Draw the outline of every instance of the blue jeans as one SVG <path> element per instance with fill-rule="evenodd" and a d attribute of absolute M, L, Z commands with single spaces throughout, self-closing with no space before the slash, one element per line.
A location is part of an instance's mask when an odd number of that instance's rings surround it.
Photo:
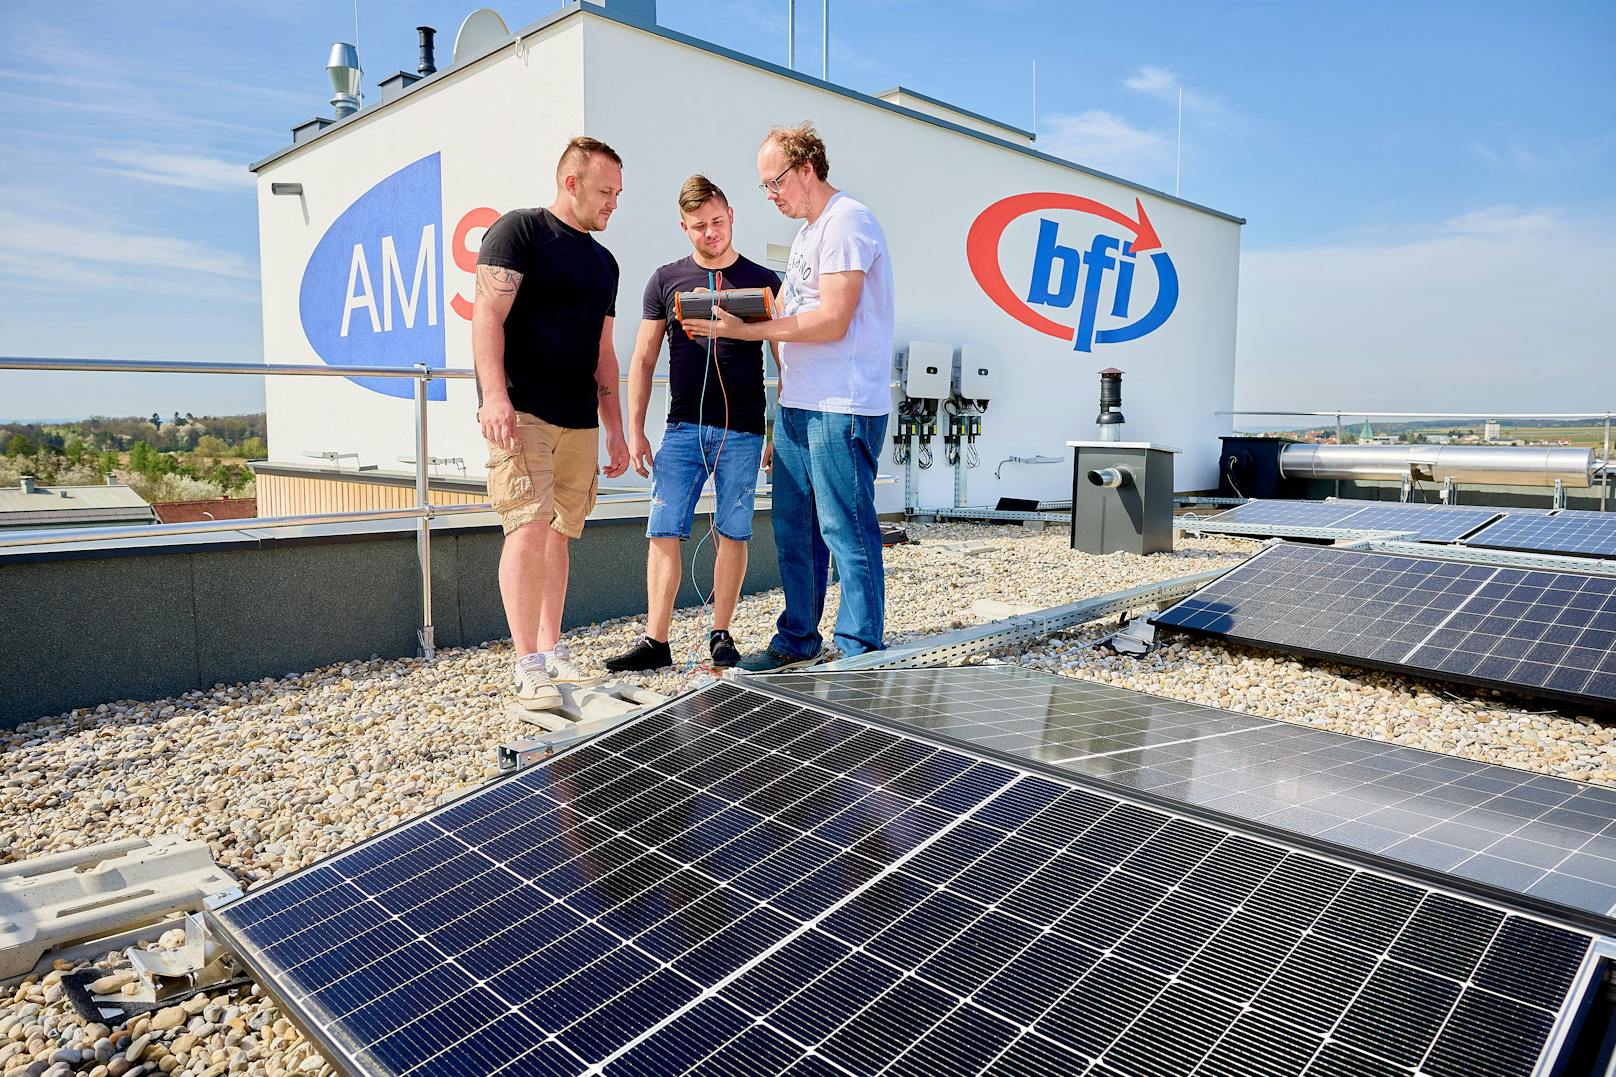
<path fill-rule="evenodd" d="M 647 538 L 689 538 L 698 498 L 709 476 L 715 477 L 714 528 L 722 537 L 743 543 L 751 538 L 757 477 L 763 444 L 763 435 L 733 431 L 720 427 L 673 421 L 667 424 L 664 437 L 653 458 L 652 497 L 647 523 Z"/>
<path fill-rule="evenodd" d="M 874 500 L 874 480 L 884 447 L 887 417 L 854 415 L 780 407 L 774 425 L 772 522 L 786 601 L 771 646 L 781 654 L 800 659 L 818 654 L 824 644 L 819 629 L 827 587 L 829 560 L 833 555 L 841 586 L 841 603 L 832 638 L 845 656 L 884 648 L 884 577 L 881 535 Z"/>

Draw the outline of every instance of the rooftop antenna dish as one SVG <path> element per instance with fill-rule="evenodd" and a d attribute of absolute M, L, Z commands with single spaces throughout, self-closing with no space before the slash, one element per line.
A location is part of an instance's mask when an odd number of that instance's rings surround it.
<path fill-rule="evenodd" d="M 491 9 L 484 7 L 476 10 L 469 14 L 459 27 L 453 49 L 452 60 L 454 64 L 459 64 L 486 51 L 498 42 L 510 36 L 509 28 L 501 16 Z"/>

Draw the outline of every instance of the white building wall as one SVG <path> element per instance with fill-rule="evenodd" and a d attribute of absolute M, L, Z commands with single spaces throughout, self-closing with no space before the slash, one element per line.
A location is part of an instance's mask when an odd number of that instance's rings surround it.
<path fill-rule="evenodd" d="M 592 132 L 625 154 L 625 196 L 604 238 L 625 270 L 620 313 L 635 301 L 651 268 L 689 251 L 677 227 L 676 192 L 685 176 L 701 170 L 727 191 L 736 207 L 736 248 L 761 261 L 766 244 L 788 244 L 800 223 L 783 218 L 756 188 L 755 151 L 770 125 L 812 119 L 827 142 L 831 182 L 868 205 L 882 223 L 894 257 L 898 344 L 913 338 L 985 346 L 1000 357 L 1004 398 L 989 406 L 978 445 L 982 466 L 969 474 L 969 502 L 991 504 L 1002 496 L 1057 498 L 1070 495 L 1070 466 L 1004 465 L 1000 481 L 992 478 L 996 465 L 1008 456 L 1070 456 L 1065 441 L 1093 436 L 1100 368 L 1123 368 L 1126 437 L 1180 446 L 1175 483 L 1182 491 L 1216 486 L 1218 435 L 1230 431 L 1230 420 L 1213 412 L 1232 408 L 1239 225 L 1223 218 L 813 86 L 603 19 L 586 23 L 586 117 Z M 1131 213 L 1138 196 L 1176 266 L 1181 287 L 1177 307 L 1162 328 L 1136 341 L 1098 346 L 1086 353 L 1017 322 L 987 298 L 973 277 L 965 256 L 967 232 L 980 211 L 1003 197 L 1040 190 L 1083 195 Z M 1011 225 L 1000 248 L 1010 286 L 1027 288 L 1038 214 Z M 936 463 L 919 484 L 923 504 L 951 505 L 954 483 L 935 442 Z M 1075 214 L 1048 214 L 1074 229 L 1062 242 L 1087 245 Z M 880 490 L 882 511 L 902 508 L 902 485 Z M 655 108 L 646 108 L 647 86 L 678 87 Z M 618 345 L 625 358 L 632 341 L 632 318 L 619 321 Z M 700 104 L 708 90 L 723 106 L 704 122 Z M 1138 270 L 1141 291 L 1149 270 Z"/>
<path fill-rule="evenodd" d="M 332 222 L 382 180 L 436 152 L 441 166 L 441 217 L 437 224 L 437 316 L 443 327 L 443 357 L 433 365 L 471 368 L 470 321 L 455 311 L 455 297 L 471 302 L 474 275 L 456 265 L 455 226 L 470 212 L 548 205 L 554 196 L 554 166 L 565 141 L 584 130 L 582 99 L 583 27 L 575 18 L 527 37 L 524 57 L 506 49 L 409 94 L 406 100 L 349 122 L 345 128 L 275 161 L 258 172 L 266 362 L 315 364 L 326 360 L 313 345 L 300 310 L 300 294 L 311 254 Z M 360 463 L 386 470 L 410 470 L 396 458 L 414 453 L 414 404 L 410 399 L 380 395 L 345 378 L 267 378 L 268 448 L 275 462 L 304 463 L 304 452 L 357 452 Z M 441 387 L 446 399 L 429 402 L 430 456 L 463 459 L 471 476 L 485 473 L 486 451 L 475 420 L 475 388 L 470 380 L 450 380 Z M 364 251 L 379 306 L 382 231 L 371 230 Z M 412 283 L 414 238 L 396 237 L 406 286 Z M 371 334 L 367 311 L 354 310 L 348 336 L 357 340 Z M 271 182 L 302 182 L 304 198 L 270 195 Z M 400 212 L 404 231 L 419 234 L 416 214 Z M 474 228 L 465 239 L 473 256 L 483 228 Z M 402 312 L 394 299 L 395 330 L 401 327 Z M 459 469 L 438 468 L 436 474 L 456 475 Z"/>
<path fill-rule="evenodd" d="M 1213 412 L 1232 406 L 1239 227 L 1235 222 L 766 70 L 591 15 L 565 19 L 526 38 L 523 52 L 506 48 L 270 163 L 259 171 L 266 353 L 269 362 L 320 363 L 299 307 L 304 277 L 321 238 L 346 209 L 388 176 L 437 152 L 441 169 L 438 300 L 448 366 L 470 367 L 469 323 L 452 309 L 455 295 L 470 300 L 472 275 L 456 266 L 455 228 L 472 210 L 547 205 L 553 196 L 553 163 L 567 137 L 585 132 L 611 143 L 625 158 L 625 195 L 602 239 L 623 268 L 615 341 L 625 370 L 636 334 L 642 289 L 651 269 L 690 251 L 677 226 L 676 191 L 686 175 L 703 171 L 728 192 L 735 206 L 737 248 L 757 261 L 789 244 L 799 224 L 781 217 L 756 188 L 755 149 L 770 125 L 813 119 L 828 142 L 832 182 L 870 206 L 885 227 L 895 264 L 898 337 L 985 346 L 1000 358 L 1002 397 L 989 406 L 978 448 L 982 466 L 970 473 L 970 502 L 990 504 L 1001 496 L 1054 498 L 1069 494 L 1070 467 L 1006 465 L 996 481 L 994 467 L 1007 456 L 1070 456 L 1064 442 L 1092 434 L 1100 368 L 1122 367 L 1127 437 L 1182 446 L 1176 483 L 1181 490 L 1215 486 L 1217 437 L 1230 423 Z M 981 210 L 1007 196 L 1039 191 L 1083 196 L 1132 215 L 1138 196 L 1177 270 L 1181 292 L 1171 317 L 1147 337 L 1081 352 L 1012 318 L 983 293 L 965 258 L 967 232 Z M 271 379 L 268 394 L 270 450 L 275 461 L 297 462 L 306 450 L 358 452 L 363 463 L 398 470 L 397 455 L 413 452 L 413 404 L 335 379 Z M 1026 292 L 1040 216 L 1059 222 L 1061 244 L 1085 248 L 1097 227 L 1092 216 L 1055 210 L 1021 217 L 1005 231 L 999 257 L 1010 288 Z M 445 401 L 431 403 L 432 456 L 461 456 L 480 475 L 484 458 L 470 382 L 449 382 Z M 920 481 L 923 504 L 949 505 L 954 487 L 937 440 L 935 465 Z M 1156 296 L 1152 271 L 1141 257 L 1132 305 L 1135 318 Z M 373 335 L 363 297 L 349 315 L 349 341 Z M 267 193 L 275 180 L 303 182 L 305 200 Z M 657 440 L 667 400 L 660 390 L 653 399 L 648 433 Z M 408 287 L 415 241 L 398 238 L 399 261 Z M 882 511 L 902 508 L 902 484 L 879 490 Z M 366 248 L 374 293 L 384 288 L 378 252 Z M 339 260 L 326 290 L 353 291 Z M 327 325 L 343 313 L 340 293 L 315 319 Z M 1114 272 L 1099 302 L 1109 312 Z M 464 243 L 472 251 L 482 232 L 473 228 Z M 723 102 L 704 118 L 703 101 Z M 1073 321 L 1075 308 L 1050 315 Z M 404 315 L 394 295 L 395 326 Z"/>

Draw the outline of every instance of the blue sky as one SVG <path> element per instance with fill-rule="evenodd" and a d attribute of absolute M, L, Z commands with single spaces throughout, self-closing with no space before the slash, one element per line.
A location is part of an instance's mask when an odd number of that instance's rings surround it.
<path fill-rule="evenodd" d="M 1037 61 L 1039 147 L 1149 185 L 1173 189 L 1176 94 L 1184 89 L 1183 196 L 1245 217 L 1237 391 L 1241 407 L 1366 407 L 1407 410 L 1616 408 L 1616 360 L 1609 337 L 1616 267 L 1616 4 L 1269 3 L 1108 5 L 1012 0 L 836 0 L 832 5 L 831 79 L 864 91 L 900 84 L 1021 126 L 1033 125 L 1031 67 Z M 323 65 L 330 42 L 353 39 L 352 4 L 299 2 L 128 5 L 90 0 L 73 4 L 12 6 L 0 44 L 0 136 L 9 152 L 0 180 L 0 354 L 261 361 L 255 198 L 246 164 L 285 145 L 291 124 L 329 110 Z M 0 418 L 260 409 L 262 390 L 244 379 L 0 375 Z M 783 62 L 785 0 L 659 0 L 664 25 L 752 54 Z M 437 25 L 443 55 L 471 2 L 359 2 L 367 89 L 396 68 L 415 68 L 415 24 Z M 799 2 L 798 66 L 818 72 L 819 4 Z M 556 3 L 507 0 L 496 5 L 514 28 L 556 10 Z"/>

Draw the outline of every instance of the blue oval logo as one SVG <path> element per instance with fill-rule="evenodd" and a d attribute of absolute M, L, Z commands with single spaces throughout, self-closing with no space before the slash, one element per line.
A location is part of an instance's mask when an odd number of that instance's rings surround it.
<path fill-rule="evenodd" d="M 446 359 L 441 248 L 442 213 L 440 155 L 436 152 L 390 175 L 367 191 L 335 219 L 311 254 L 302 278 L 299 307 L 303 331 L 312 348 L 325 363 L 335 366 L 443 367 Z M 414 383 L 405 379 L 354 376 L 349 381 L 386 396 L 413 399 Z M 445 400 L 447 388 L 441 379 L 427 383 L 428 400 Z"/>

